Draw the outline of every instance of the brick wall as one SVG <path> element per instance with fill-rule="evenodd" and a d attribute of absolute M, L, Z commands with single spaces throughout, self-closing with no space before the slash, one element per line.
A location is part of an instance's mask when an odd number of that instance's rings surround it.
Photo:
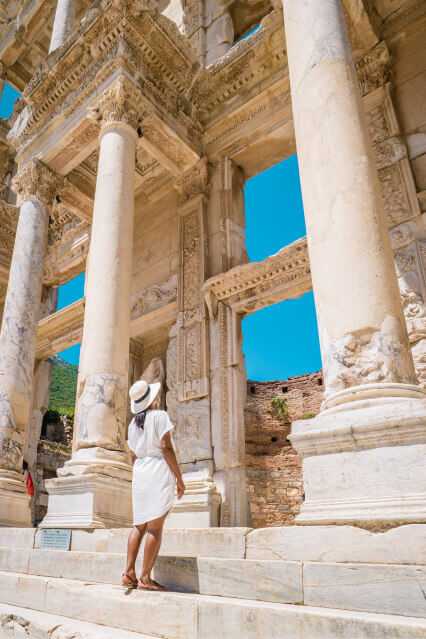
<path fill-rule="evenodd" d="M 300 460 L 287 438 L 290 432 L 291 422 L 297 419 L 312 417 L 318 412 L 322 399 L 323 389 L 321 372 L 309 375 L 291 378 L 282 382 L 260 382 L 248 381 L 245 415 L 246 431 L 246 459 L 252 526 L 257 527 L 288 525 L 292 523 L 303 499 L 303 486 Z M 272 399 L 276 397 L 283 401 L 276 402 L 275 410 Z M 278 414 L 280 408 L 288 414 Z"/>

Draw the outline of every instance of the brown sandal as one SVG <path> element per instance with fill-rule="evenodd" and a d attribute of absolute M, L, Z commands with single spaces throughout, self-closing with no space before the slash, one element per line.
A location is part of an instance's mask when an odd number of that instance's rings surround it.
<path fill-rule="evenodd" d="M 152 581 L 152 586 L 144 584 L 142 580 L 140 578 L 138 581 L 137 589 L 140 590 L 156 592 L 161 592 L 161 588 L 155 586 L 155 583 L 156 582 Z"/>
<path fill-rule="evenodd" d="M 127 574 L 128 573 L 122 573 L 122 580 L 121 582 L 122 586 L 131 589 L 136 589 L 138 586 L 138 581 L 136 580 L 131 579 Z"/>

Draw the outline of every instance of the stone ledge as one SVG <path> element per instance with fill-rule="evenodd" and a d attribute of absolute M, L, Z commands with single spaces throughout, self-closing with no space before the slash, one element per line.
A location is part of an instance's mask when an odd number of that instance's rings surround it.
<path fill-rule="evenodd" d="M 248 559 L 270 559 L 291 561 L 338 562 L 388 564 L 426 564 L 426 524 L 413 524 L 393 528 L 385 532 L 377 533 L 351 526 L 296 526 L 259 529 L 251 531 L 247 536 L 247 551 L 246 555 Z"/>
<path fill-rule="evenodd" d="M 173 593 L 181 592 L 256 602 L 288 604 L 300 604 L 322 608 L 351 610 L 426 618 L 426 601 L 423 593 L 426 589 L 426 566 L 410 565 L 360 563 L 356 564 L 270 560 L 258 560 L 178 557 L 160 557 L 154 572 L 156 579 L 162 583 Z M 87 584 L 120 585 L 126 554 L 28 549 L 13 549 L 0 547 L 0 570 L 7 574 L 71 580 Z M 136 568 L 139 574 L 142 556 Z"/>
<path fill-rule="evenodd" d="M 316 608 L 310 607 L 268 603 L 199 595 L 167 593 L 133 592 L 125 594 L 124 588 L 90 584 L 68 580 L 37 577 L 13 573 L 0 573 L 0 601 L 7 604 L 33 608 L 49 614 L 68 616 L 78 620 L 173 639 L 234 639 L 242 634 L 248 639 L 308 637 L 312 639 L 332 639 L 373 637 L 377 639 L 418 639 L 426 637 L 426 620 L 417 618 Z"/>
<path fill-rule="evenodd" d="M 68 639 L 72 637 L 88 639 L 155 639 L 151 636 L 122 630 L 118 630 L 95 624 L 79 621 L 63 616 L 53 615 L 25 608 L 0 604 L 0 639 L 10 639 L 17 637 L 25 636 L 31 639 Z"/>

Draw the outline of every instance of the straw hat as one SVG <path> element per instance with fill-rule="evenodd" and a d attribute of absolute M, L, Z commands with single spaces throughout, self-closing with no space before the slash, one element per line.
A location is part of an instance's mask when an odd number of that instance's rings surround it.
<path fill-rule="evenodd" d="M 131 402 L 131 411 L 133 414 L 137 414 L 147 409 L 156 398 L 161 388 L 161 383 L 155 383 L 149 384 L 144 380 L 140 380 L 133 384 L 129 391 L 129 395 Z"/>

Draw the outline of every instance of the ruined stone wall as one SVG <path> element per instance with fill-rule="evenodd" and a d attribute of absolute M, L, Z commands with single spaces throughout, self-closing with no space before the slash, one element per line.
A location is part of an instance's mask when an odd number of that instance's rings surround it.
<path fill-rule="evenodd" d="M 291 524 L 299 510 L 303 497 L 303 485 L 300 459 L 287 440 L 293 420 L 311 417 L 319 411 L 323 390 L 321 373 L 292 378 L 281 382 L 260 382 L 248 381 L 245 415 L 246 431 L 246 462 L 252 527 L 282 526 Z"/>

